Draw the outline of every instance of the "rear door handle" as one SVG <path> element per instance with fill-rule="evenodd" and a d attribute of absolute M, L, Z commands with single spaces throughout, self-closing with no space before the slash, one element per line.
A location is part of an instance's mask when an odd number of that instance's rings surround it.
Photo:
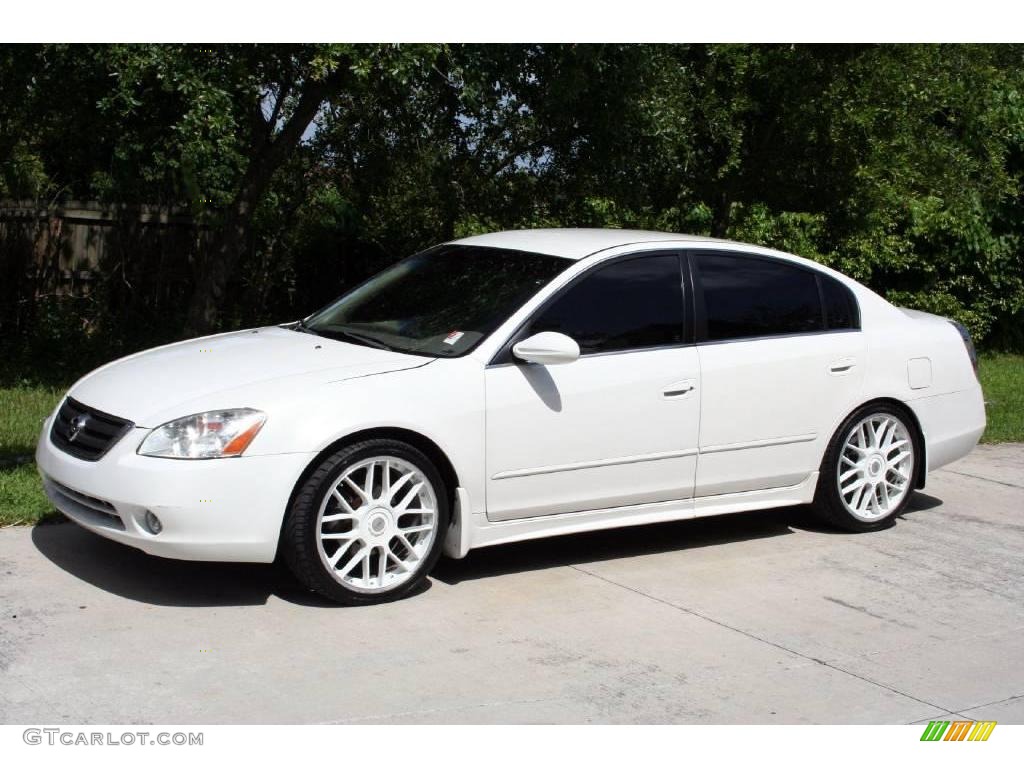
<path fill-rule="evenodd" d="M 663 397 L 668 398 L 677 398 L 685 396 L 695 389 L 695 383 L 691 380 L 685 380 L 671 384 L 663 390 Z"/>
<path fill-rule="evenodd" d="M 829 367 L 830 374 L 840 374 L 847 373 L 855 367 L 856 363 L 856 359 L 852 357 L 847 357 L 832 362 Z"/>

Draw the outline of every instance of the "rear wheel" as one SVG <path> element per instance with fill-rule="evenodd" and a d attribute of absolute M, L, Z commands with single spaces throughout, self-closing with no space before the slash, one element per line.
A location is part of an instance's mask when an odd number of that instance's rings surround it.
<path fill-rule="evenodd" d="M 323 461 L 299 489 L 292 504 L 283 533 L 283 554 L 290 568 L 306 587 L 334 601 L 351 604 L 369 604 L 402 598 L 421 585 L 440 555 L 449 515 L 446 489 L 435 466 L 420 450 L 399 441 L 380 439 L 362 442 L 341 449 Z"/>
<path fill-rule="evenodd" d="M 859 532 L 887 527 L 906 506 L 912 493 L 918 452 L 918 439 L 908 415 L 896 405 L 867 405 L 849 417 L 835 434 L 822 463 L 814 505 L 816 512 L 826 521 L 844 529 Z"/>

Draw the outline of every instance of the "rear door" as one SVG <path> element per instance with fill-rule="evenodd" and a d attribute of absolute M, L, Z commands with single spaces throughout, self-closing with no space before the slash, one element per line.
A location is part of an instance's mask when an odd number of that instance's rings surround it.
<path fill-rule="evenodd" d="M 701 418 L 695 495 L 707 496 L 797 485 L 815 471 L 838 421 L 858 404 L 866 365 L 865 345 L 852 292 L 824 273 L 795 263 L 767 257 L 735 253 L 693 252 L 691 256 L 699 358 L 702 376 Z"/>

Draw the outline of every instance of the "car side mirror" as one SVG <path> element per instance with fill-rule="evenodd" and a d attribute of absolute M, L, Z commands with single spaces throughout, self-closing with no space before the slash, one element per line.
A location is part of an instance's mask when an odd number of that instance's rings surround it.
<path fill-rule="evenodd" d="M 512 352 L 515 357 L 525 362 L 548 365 L 569 363 L 579 359 L 580 351 L 578 344 L 570 337 L 561 333 L 548 331 L 535 334 L 516 343 L 512 348 Z"/>

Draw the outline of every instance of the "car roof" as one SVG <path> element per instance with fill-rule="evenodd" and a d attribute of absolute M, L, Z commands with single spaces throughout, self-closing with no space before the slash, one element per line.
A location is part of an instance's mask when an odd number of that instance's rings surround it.
<path fill-rule="evenodd" d="M 520 250 L 578 260 L 597 252 L 620 246 L 658 242 L 716 242 L 723 243 L 727 241 L 700 236 L 641 230 L 586 228 L 549 228 L 545 229 L 512 230 L 477 235 L 454 241 L 454 244 Z"/>

